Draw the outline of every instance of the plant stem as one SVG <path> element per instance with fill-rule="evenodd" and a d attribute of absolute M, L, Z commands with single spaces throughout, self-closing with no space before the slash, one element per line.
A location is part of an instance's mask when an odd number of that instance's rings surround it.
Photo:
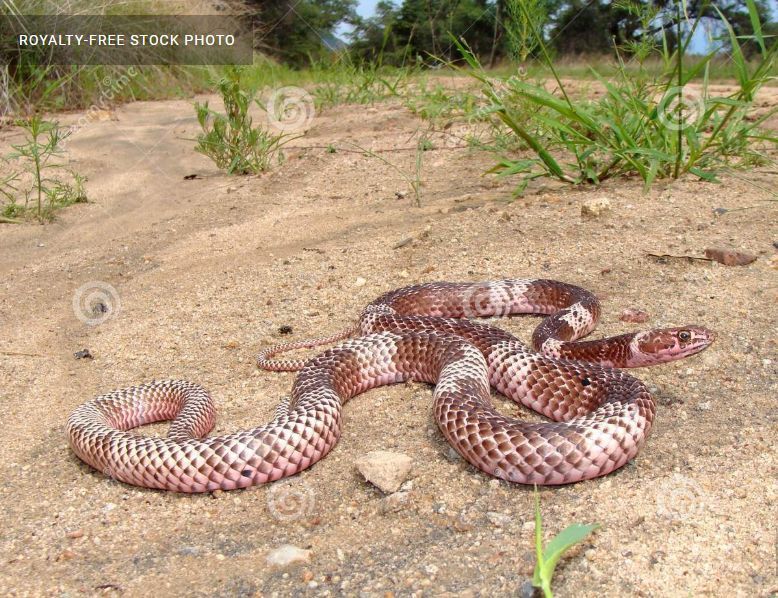
<path fill-rule="evenodd" d="M 676 0 L 676 30 L 677 42 L 677 75 L 679 99 L 679 125 L 677 133 L 678 137 L 677 141 L 676 158 L 673 178 L 678 178 L 679 176 L 682 151 L 683 134 L 683 54 L 685 51 L 681 34 L 681 25 L 680 0 Z"/>

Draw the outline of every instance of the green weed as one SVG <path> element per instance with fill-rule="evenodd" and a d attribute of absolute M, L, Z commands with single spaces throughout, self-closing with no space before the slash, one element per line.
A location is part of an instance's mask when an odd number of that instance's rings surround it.
<path fill-rule="evenodd" d="M 422 184 L 423 156 L 424 152 L 435 148 L 429 139 L 423 136 L 418 140 L 416 148 L 415 155 L 414 170 L 412 174 L 407 172 L 378 153 L 372 151 L 350 141 L 348 145 L 370 157 L 378 159 L 397 173 L 407 182 L 413 193 L 414 206 L 420 207 L 422 200 Z"/>
<path fill-rule="evenodd" d="M 86 202 L 87 198 L 84 186 L 86 178 L 67 168 L 64 163 L 57 161 L 65 154 L 61 144 L 71 133 L 67 130 L 63 130 L 57 123 L 45 121 L 38 115 L 15 122 L 25 131 L 25 142 L 11 146 L 15 151 L 8 156 L 6 161 L 12 161 L 20 165 L 20 169 L 14 169 L 0 181 L 0 193 L 8 200 L 1 211 L 5 222 L 16 222 L 31 214 L 40 222 L 52 219 L 56 209 L 77 203 Z M 24 197 L 24 203 L 19 203 L 20 196 Z"/>
<path fill-rule="evenodd" d="M 312 92 L 318 107 L 326 107 L 343 104 L 373 104 L 391 97 L 398 97 L 407 85 L 409 77 L 413 74 L 412 69 L 383 66 L 380 61 L 372 63 L 358 63 L 345 58 L 333 64 L 314 64 L 311 69 L 311 77 L 315 85 Z"/>
<path fill-rule="evenodd" d="M 448 89 L 440 83 L 436 83 L 432 88 L 427 87 L 427 81 L 422 81 L 418 87 L 404 95 L 404 105 L 424 120 L 437 121 L 444 119 L 463 118 L 469 121 L 480 120 L 478 100 L 476 95 L 466 90 L 457 91 Z"/>
<path fill-rule="evenodd" d="M 547 545 L 543 548 L 542 522 L 539 493 L 536 485 L 534 492 L 535 504 L 535 539 L 536 561 L 532 582 L 535 587 L 541 588 L 546 598 L 553 598 L 551 583 L 555 569 L 560 559 L 567 550 L 576 544 L 581 542 L 593 531 L 599 528 L 599 524 L 573 524 L 567 527 L 554 537 Z"/>
<path fill-rule="evenodd" d="M 242 77 L 245 69 L 238 67 L 229 67 L 217 83 L 218 90 L 222 97 L 226 114 L 222 114 L 211 109 L 208 102 L 194 104 L 198 121 L 203 131 L 196 139 L 196 151 L 211 158 L 217 166 L 230 174 L 245 174 L 262 172 L 268 169 L 274 160 L 282 161 L 283 157 L 281 147 L 291 139 L 289 135 L 282 133 L 272 133 L 261 127 L 255 127 L 249 110 L 255 101 L 255 91 L 247 90 Z"/>

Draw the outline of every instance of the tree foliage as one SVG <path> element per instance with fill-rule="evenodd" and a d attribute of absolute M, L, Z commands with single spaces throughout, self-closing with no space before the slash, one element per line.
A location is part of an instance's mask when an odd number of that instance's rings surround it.
<path fill-rule="evenodd" d="M 246 0 L 246 6 L 253 13 L 256 28 L 255 45 L 258 49 L 293 66 L 304 66 L 312 60 L 316 60 L 337 48 L 338 41 L 334 34 L 337 26 L 341 23 L 351 23 L 357 20 L 355 9 L 358 0 Z"/>
<path fill-rule="evenodd" d="M 432 66 L 441 61 L 457 60 L 459 56 L 452 42 L 452 36 L 464 40 L 480 61 L 491 65 L 506 56 L 523 61 L 532 53 L 533 42 L 528 43 L 528 23 L 517 22 L 517 5 L 529 8 L 546 45 L 560 56 L 611 53 L 616 46 L 627 51 L 647 33 L 674 48 L 678 0 L 395 0 L 380 0 L 373 18 L 360 18 L 355 11 L 357 0 L 247 0 L 249 7 L 257 13 L 257 48 L 290 64 L 302 66 L 331 52 L 338 41 L 334 34 L 341 23 L 352 24 L 353 30 L 349 35 L 349 49 L 356 58 L 396 65 L 421 63 Z M 684 27 L 700 17 L 712 36 L 727 40 L 718 10 L 725 16 L 738 36 L 750 36 L 752 24 L 747 11 L 747 0 L 715 0 L 715 7 L 710 0 L 686 0 L 682 17 Z M 778 33 L 767 0 L 753 0 L 764 24 L 765 34 Z M 744 52 L 756 51 L 756 47 L 745 43 Z M 646 28 L 645 13 L 653 15 Z"/>

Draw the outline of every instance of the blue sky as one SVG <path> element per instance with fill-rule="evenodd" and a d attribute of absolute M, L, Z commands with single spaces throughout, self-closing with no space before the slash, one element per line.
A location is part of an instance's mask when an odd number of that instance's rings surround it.
<path fill-rule="evenodd" d="M 372 16 L 375 12 L 375 10 L 378 0 L 360 0 L 357 10 L 360 15 L 366 17 Z"/>

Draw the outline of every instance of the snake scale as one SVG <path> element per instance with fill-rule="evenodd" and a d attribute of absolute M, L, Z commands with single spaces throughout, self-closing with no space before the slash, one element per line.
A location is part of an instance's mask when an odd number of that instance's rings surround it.
<path fill-rule="evenodd" d="M 696 354 L 712 344 L 716 334 L 699 326 L 659 329 L 588 341 L 577 341 L 593 331 L 600 313 L 599 301 L 590 291 L 554 280 L 515 279 L 478 283 L 425 283 L 388 292 L 367 306 L 356 325 L 334 336 L 271 347 L 258 356 L 258 366 L 271 370 L 298 370 L 289 399 L 279 404 L 273 421 L 253 429 L 207 438 L 217 414 L 210 394 L 198 384 L 178 380 L 156 381 L 103 394 L 76 408 L 67 421 L 68 442 L 77 456 L 91 466 L 128 484 L 181 492 L 202 492 L 243 488 L 291 476 L 321 460 L 335 445 L 341 435 L 343 405 L 351 398 L 377 386 L 412 380 L 434 384 L 434 416 L 443 435 L 469 463 L 489 474 L 508 481 L 529 484 L 566 484 L 611 473 L 635 457 L 650 433 L 656 409 L 654 400 L 643 383 L 619 369 L 663 363 Z M 532 313 L 546 316 L 533 333 L 532 349 L 507 332 L 470 318 Z M 490 387 L 552 420 L 536 423 L 504 416 L 491 405 Z M 274 359 L 275 355 L 295 348 L 310 347 L 347 339 L 307 361 Z M 168 437 L 148 437 L 130 432 L 135 426 L 172 419 Z"/>

